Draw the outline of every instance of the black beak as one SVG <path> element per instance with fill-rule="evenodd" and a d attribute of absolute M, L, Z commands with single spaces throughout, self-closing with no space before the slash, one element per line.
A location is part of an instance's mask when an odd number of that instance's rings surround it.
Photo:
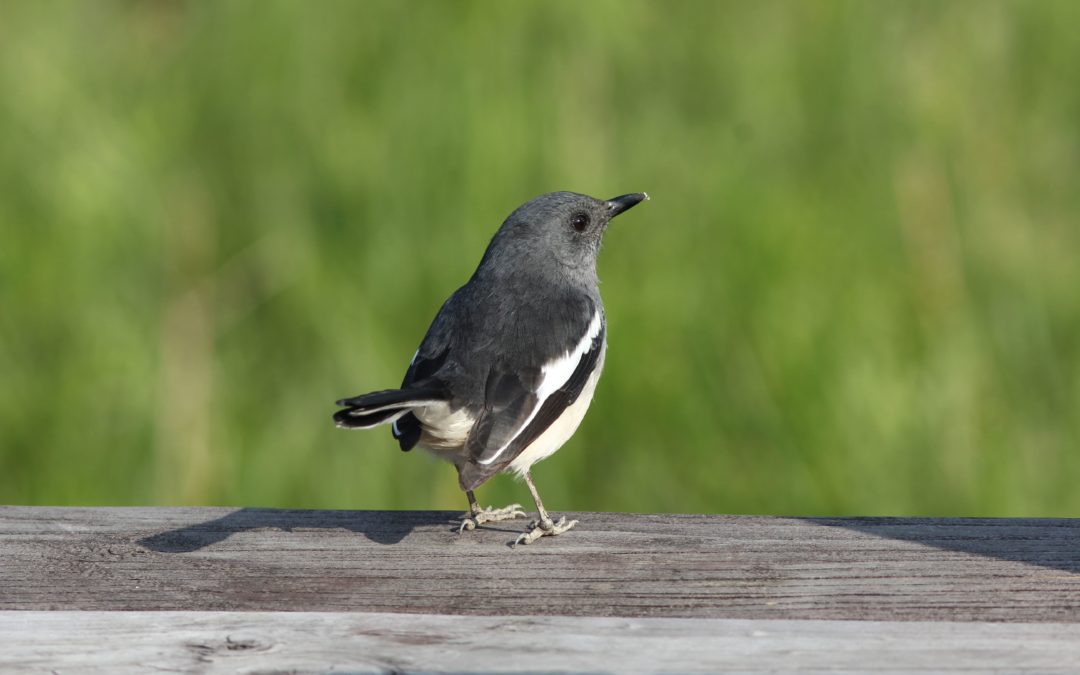
<path fill-rule="evenodd" d="M 609 217 L 612 218 L 629 209 L 641 202 L 650 199 L 646 193 L 632 193 L 612 198 L 606 202 L 609 212 Z"/>

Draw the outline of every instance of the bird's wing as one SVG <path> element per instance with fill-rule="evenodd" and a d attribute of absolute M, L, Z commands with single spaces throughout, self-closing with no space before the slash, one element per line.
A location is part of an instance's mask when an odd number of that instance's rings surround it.
<path fill-rule="evenodd" d="M 573 348 L 535 367 L 506 370 L 493 367 L 489 375 L 485 392 L 485 404 L 466 442 L 466 448 L 473 464 L 481 468 L 481 473 L 489 475 L 507 465 L 554 422 L 578 397 L 595 367 L 602 351 L 605 331 L 602 311 L 596 311 L 583 336 Z"/>
<path fill-rule="evenodd" d="M 452 305 L 457 302 L 455 293 L 447 301 L 440 310 L 412 359 L 402 382 L 401 389 L 414 387 L 435 377 L 446 362 L 450 352 L 451 335 L 453 328 L 450 324 L 452 314 Z M 393 421 L 391 430 L 402 451 L 408 451 L 415 447 L 421 436 L 422 428 L 419 420 L 411 411 Z"/>

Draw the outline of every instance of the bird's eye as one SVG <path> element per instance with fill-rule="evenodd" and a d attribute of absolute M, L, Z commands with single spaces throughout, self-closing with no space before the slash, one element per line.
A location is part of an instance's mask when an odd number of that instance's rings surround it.
<path fill-rule="evenodd" d="M 571 224 L 574 229 L 579 232 L 583 232 L 588 227 L 590 220 L 589 216 L 584 213 L 577 213 L 572 216 L 571 220 Z"/>

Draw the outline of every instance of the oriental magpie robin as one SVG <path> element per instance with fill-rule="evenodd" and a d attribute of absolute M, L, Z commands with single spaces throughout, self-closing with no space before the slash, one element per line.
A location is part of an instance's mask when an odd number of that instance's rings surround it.
<path fill-rule="evenodd" d="M 334 418 L 338 427 L 363 429 L 389 423 L 403 451 L 419 445 L 456 466 L 461 487 L 467 494 L 470 511 L 459 529 L 472 529 L 482 523 L 525 515 L 518 504 L 502 509 L 480 509 L 472 491 L 497 473 L 511 471 L 523 477 L 535 502 L 539 517 L 515 543 L 529 544 L 542 536 L 559 534 L 573 527 L 578 521 L 552 520 L 543 505 L 530 475 L 530 466 L 558 450 L 572 435 L 584 417 L 603 366 L 606 347 L 606 322 L 595 269 L 602 238 L 611 219 L 648 198 L 643 192 L 602 200 L 569 191 L 538 196 L 512 212 L 495 234 L 471 279 L 443 304 L 411 362 L 400 387 L 340 400 Z"/>

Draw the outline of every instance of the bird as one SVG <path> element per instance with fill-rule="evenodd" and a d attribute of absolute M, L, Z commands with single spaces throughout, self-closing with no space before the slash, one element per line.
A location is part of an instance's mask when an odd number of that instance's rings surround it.
<path fill-rule="evenodd" d="M 605 200 L 565 191 L 539 195 L 515 209 L 496 231 L 471 278 L 442 304 L 412 359 L 399 388 L 376 391 L 336 401 L 335 425 L 347 429 L 367 429 L 387 424 L 403 452 L 418 446 L 453 464 L 470 506 L 457 531 L 473 530 L 481 524 L 527 516 L 518 503 L 501 509 L 480 507 L 473 491 L 498 473 L 512 473 L 523 479 L 530 491 L 538 516 L 512 544 L 530 544 L 542 537 L 561 534 L 578 524 L 578 520 L 554 519 L 544 507 L 531 475 L 531 467 L 563 446 L 578 428 L 591 402 L 606 357 L 607 327 L 596 268 L 603 237 L 612 219 L 649 198 L 645 192 L 626 194 Z"/>

